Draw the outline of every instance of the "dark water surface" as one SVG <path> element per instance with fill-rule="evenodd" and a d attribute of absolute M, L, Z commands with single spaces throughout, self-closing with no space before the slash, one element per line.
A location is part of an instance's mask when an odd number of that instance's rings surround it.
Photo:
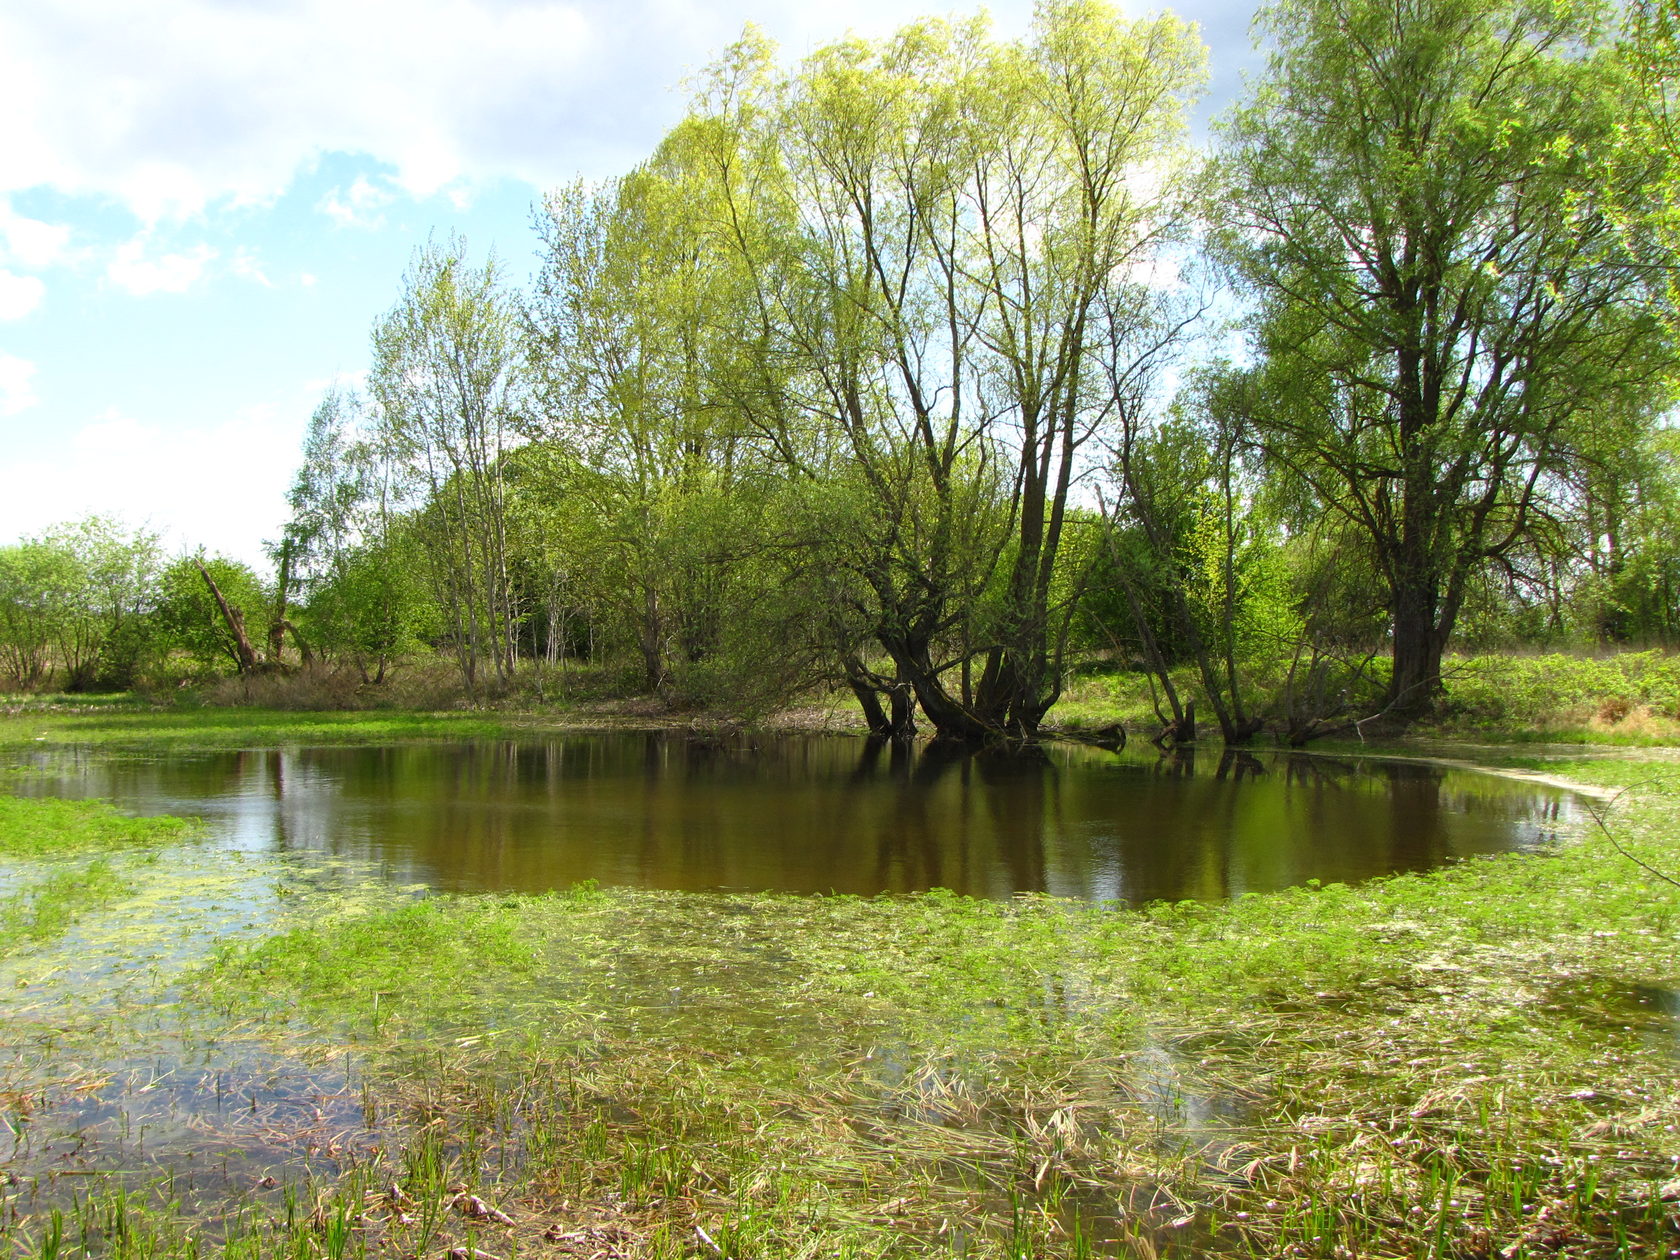
<path fill-rule="evenodd" d="M 1032 891 L 1137 904 L 1157 899 L 1220 899 L 1318 880 L 1345 881 L 1434 867 L 1460 857 L 1539 845 L 1576 810 L 1568 793 L 1427 763 L 1319 756 L 1122 753 L 1059 744 L 1035 756 L 960 753 L 933 745 L 899 747 L 848 737 L 791 736 L 708 743 L 669 733 L 620 733 L 458 743 L 144 755 L 74 750 L 44 750 L 12 789 L 24 794 L 103 796 L 132 811 L 202 816 L 220 844 L 250 852 L 319 854 L 377 864 L 394 880 L 450 891 L 542 891 L 592 879 L 604 885 L 672 889 L 871 893 L 945 888 L 987 898 Z"/>

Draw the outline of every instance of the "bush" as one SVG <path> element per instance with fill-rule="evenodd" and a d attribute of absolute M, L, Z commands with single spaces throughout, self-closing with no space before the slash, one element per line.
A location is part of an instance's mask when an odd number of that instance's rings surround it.
<path fill-rule="evenodd" d="M 1598 657 L 1554 653 L 1530 656 L 1499 654 L 1454 659 L 1446 667 L 1447 702 L 1441 717 L 1445 724 L 1477 728 L 1553 732 L 1620 728 L 1627 734 L 1657 734 L 1657 729 L 1630 729 L 1680 720 L 1680 657 L 1655 650 Z"/>

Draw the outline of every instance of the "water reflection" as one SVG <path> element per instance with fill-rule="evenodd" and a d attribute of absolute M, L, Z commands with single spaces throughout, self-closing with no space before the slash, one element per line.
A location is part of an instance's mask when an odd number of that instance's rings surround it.
<path fill-rule="evenodd" d="M 639 733 L 362 748 L 303 748 L 134 758 L 83 751 L 40 752 L 16 791 L 109 796 L 131 810 L 204 815 L 222 844 L 244 850 L 322 852 L 381 864 L 396 879 L 451 890 L 538 891 L 586 880 L 639 887 L 873 893 L 944 887 L 991 898 L 1027 891 L 1138 903 L 1159 899 L 1222 899 L 1317 880 L 1349 881 L 1542 842 L 1571 808 L 1567 795 L 1533 785 L 1427 764 L 1293 754 L 1109 752 L 1075 745 L 1040 749 L 1033 756 L 826 736 L 699 741 L 673 734 Z"/>

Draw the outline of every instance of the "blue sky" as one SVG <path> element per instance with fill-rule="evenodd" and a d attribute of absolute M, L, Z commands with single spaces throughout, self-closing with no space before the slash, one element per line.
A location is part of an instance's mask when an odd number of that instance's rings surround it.
<path fill-rule="evenodd" d="M 462 233 L 475 255 L 493 249 L 521 279 L 535 262 L 530 210 L 545 189 L 574 178 L 618 175 L 647 154 L 684 108 L 682 82 L 755 21 L 792 57 L 849 31 L 876 36 L 941 4 L 844 3 L 551 0 L 20 0 L 0 9 L 0 540 L 0 544 L 97 511 L 159 531 L 172 551 L 200 547 L 256 562 L 285 519 L 284 499 L 308 416 L 335 377 L 355 385 L 367 365 L 368 328 L 393 302 L 412 250 L 430 234 Z M 1215 74 L 1203 116 L 1231 96 L 1249 54 L 1249 6 L 1195 0 L 1175 8 L 1203 25 Z M 988 5 L 1000 35 L 1025 30 L 1031 0 Z"/>

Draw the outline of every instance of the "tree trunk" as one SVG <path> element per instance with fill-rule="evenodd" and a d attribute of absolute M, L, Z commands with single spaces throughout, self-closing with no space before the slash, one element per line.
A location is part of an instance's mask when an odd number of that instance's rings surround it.
<path fill-rule="evenodd" d="M 638 643 L 643 660 L 646 685 L 650 691 L 663 697 L 669 689 L 670 677 L 665 663 L 663 647 L 664 623 L 656 592 L 649 588 L 644 594 L 643 613 L 638 631 Z"/>
<path fill-rule="evenodd" d="M 915 734 L 913 694 L 902 673 L 891 683 L 866 667 L 854 653 L 844 651 L 841 656 L 848 686 L 858 701 L 872 735 L 890 738 L 907 738 Z M 883 695 L 888 702 L 883 704 Z"/>
<path fill-rule="evenodd" d="M 1413 575 L 1403 575 L 1394 592 L 1393 627 L 1393 667 L 1388 696 L 1388 707 L 1396 716 L 1409 719 L 1424 716 L 1432 710 L 1442 692 L 1441 667 L 1445 638 L 1438 626 L 1431 582 Z"/>
<path fill-rule="evenodd" d="M 272 668 L 281 665 L 286 630 L 289 624 L 287 620 L 289 589 L 291 581 L 292 543 L 289 538 L 282 542 L 276 588 L 275 603 L 268 630 L 268 642 L 267 661 Z"/>
<path fill-rule="evenodd" d="M 857 700 L 862 711 L 869 730 L 872 735 L 885 737 L 891 734 L 891 724 L 880 700 L 879 693 L 867 682 L 848 673 L 847 684 Z"/>
<path fill-rule="evenodd" d="M 240 672 L 243 676 L 254 673 L 259 669 L 258 657 L 246 633 L 242 612 L 230 606 L 201 560 L 194 560 L 212 595 L 233 638 Z"/>

